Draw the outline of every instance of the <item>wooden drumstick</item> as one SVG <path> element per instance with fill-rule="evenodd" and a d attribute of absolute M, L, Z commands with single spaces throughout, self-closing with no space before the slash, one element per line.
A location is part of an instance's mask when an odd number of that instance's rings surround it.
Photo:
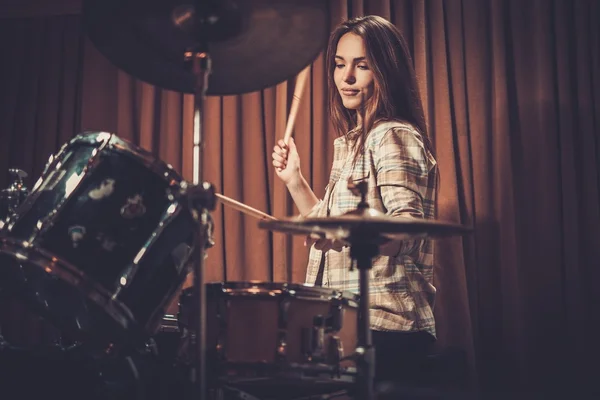
<path fill-rule="evenodd" d="M 297 78 L 294 92 L 290 109 L 290 112 L 285 131 L 283 141 L 287 145 L 292 133 L 295 122 L 296 116 L 298 112 L 300 102 L 311 66 L 310 64 L 298 74 Z"/>
<path fill-rule="evenodd" d="M 277 220 L 276 218 L 263 212 L 258 210 L 218 193 L 215 193 L 216 197 L 223 203 L 243 213 L 261 220 L 267 219 L 268 220 Z"/>

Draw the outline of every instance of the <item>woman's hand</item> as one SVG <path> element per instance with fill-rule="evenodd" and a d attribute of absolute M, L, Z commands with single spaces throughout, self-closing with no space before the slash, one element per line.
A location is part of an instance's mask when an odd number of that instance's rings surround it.
<path fill-rule="evenodd" d="M 316 249 L 325 252 L 329 250 L 339 252 L 346 246 L 345 242 L 336 239 L 316 238 L 309 235 L 305 240 L 304 245 L 308 247 L 314 244 Z M 385 238 L 381 238 L 376 242 L 379 248 L 378 255 L 397 257 L 403 242 L 402 241 L 392 240 Z"/>
<path fill-rule="evenodd" d="M 300 160 L 295 143 L 294 139 L 290 138 L 287 145 L 280 139 L 274 147 L 272 155 L 272 163 L 275 168 L 276 174 L 285 184 L 289 192 L 301 215 L 307 215 L 319 201 L 301 173 L 300 166 Z"/>
<path fill-rule="evenodd" d="M 277 176 L 287 185 L 295 184 L 301 180 L 300 160 L 295 143 L 293 138 L 290 138 L 287 146 L 281 138 L 274 147 L 272 155 L 272 163 L 275 168 Z"/>
<path fill-rule="evenodd" d="M 331 250 L 338 252 L 342 250 L 344 246 L 343 242 L 335 239 L 315 238 L 309 235 L 305 240 L 304 244 L 307 248 L 314 244 L 316 249 L 325 252 Z"/>

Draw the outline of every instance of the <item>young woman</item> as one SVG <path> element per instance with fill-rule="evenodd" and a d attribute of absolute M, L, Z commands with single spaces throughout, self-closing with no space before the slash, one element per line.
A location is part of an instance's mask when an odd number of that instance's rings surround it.
<path fill-rule="evenodd" d="M 367 16 L 345 21 L 331 35 L 327 51 L 327 68 L 330 116 L 339 137 L 334 141 L 334 159 L 329 180 L 323 199 L 318 199 L 302 175 L 298 153 L 293 138 L 287 145 L 280 139 L 272 155 L 277 175 L 285 184 L 301 214 L 307 217 L 339 216 L 356 208 L 360 198 L 349 190 L 347 183 L 349 178 L 355 182 L 368 181 L 367 200 L 370 206 L 390 216 L 405 216 L 434 219 L 438 174 L 437 165 L 429 140 L 414 70 L 405 40 L 395 26 L 381 17 Z M 376 355 L 376 380 L 409 381 L 419 362 L 435 339 L 435 323 L 432 309 L 436 291 L 433 285 L 433 243 L 429 240 L 389 242 L 380 247 L 380 255 L 373 260 L 370 289 L 370 318 Z M 311 247 L 306 278 L 307 283 L 358 293 L 359 280 L 357 268 L 352 270 L 349 249 L 333 240 L 307 241 Z"/>

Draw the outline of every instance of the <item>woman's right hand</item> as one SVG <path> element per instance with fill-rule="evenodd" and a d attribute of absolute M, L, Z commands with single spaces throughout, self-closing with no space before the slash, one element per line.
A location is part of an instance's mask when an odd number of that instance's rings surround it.
<path fill-rule="evenodd" d="M 301 179 L 300 160 L 295 143 L 293 138 L 290 138 L 287 146 L 281 138 L 274 147 L 272 155 L 272 163 L 275 168 L 277 176 L 287 185 L 297 182 Z"/>

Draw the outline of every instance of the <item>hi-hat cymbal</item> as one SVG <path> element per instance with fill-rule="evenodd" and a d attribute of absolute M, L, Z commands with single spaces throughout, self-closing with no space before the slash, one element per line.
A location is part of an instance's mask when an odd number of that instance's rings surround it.
<path fill-rule="evenodd" d="M 163 88 L 186 93 L 194 93 L 195 78 L 184 62 L 184 52 L 204 43 L 212 59 L 212 72 L 209 77 L 207 95 L 223 95 L 240 94 L 258 90 L 274 85 L 292 77 L 313 61 L 326 44 L 329 33 L 329 9 L 327 0 L 254 0 L 224 1 L 138 0 L 84 0 L 83 7 L 84 27 L 93 44 L 116 66 L 134 77 Z M 201 25 L 200 20 L 207 22 Z"/>
<path fill-rule="evenodd" d="M 441 221 L 398 216 L 390 217 L 374 209 L 368 208 L 355 210 L 340 216 L 328 217 L 303 218 L 299 217 L 259 222 L 259 227 L 269 230 L 292 234 L 320 236 L 352 243 L 354 240 L 367 241 L 374 243 L 381 243 L 383 239 L 402 240 L 429 237 L 435 238 L 469 234 L 472 229 L 462 225 Z"/>

